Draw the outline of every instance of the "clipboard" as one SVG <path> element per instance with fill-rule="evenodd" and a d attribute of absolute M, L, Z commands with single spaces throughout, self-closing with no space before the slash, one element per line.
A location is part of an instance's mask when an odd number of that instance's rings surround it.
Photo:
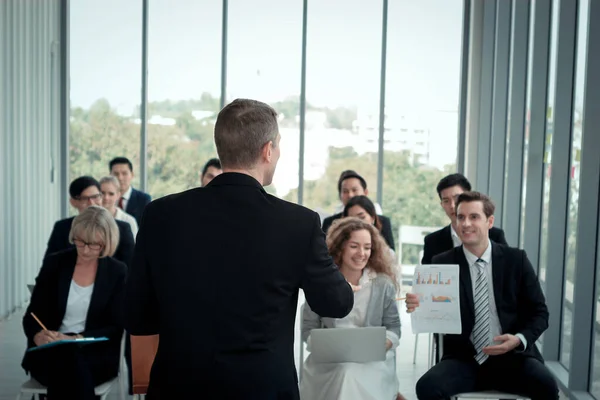
<path fill-rule="evenodd" d="M 88 344 L 107 341 L 110 340 L 106 337 L 100 337 L 96 338 L 92 337 L 86 337 L 84 338 L 79 338 L 72 340 L 61 340 L 52 342 L 38 346 L 32 347 L 26 350 L 28 352 L 35 351 L 67 344 L 87 345 Z"/>

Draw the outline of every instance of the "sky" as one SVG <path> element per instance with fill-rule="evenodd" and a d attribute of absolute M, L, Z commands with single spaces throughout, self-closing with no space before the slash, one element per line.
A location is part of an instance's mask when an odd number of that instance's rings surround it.
<path fill-rule="evenodd" d="M 457 110 L 461 43 L 462 0 L 391 0 L 389 4 L 386 102 L 390 108 L 448 110 Z M 377 110 L 379 106 L 381 60 L 382 0 L 320 0 L 308 2 L 306 95 L 309 102 L 321 106 L 354 106 Z M 100 97 L 104 97 L 122 113 L 129 113 L 139 103 L 141 86 L 141 1 L 124 0 L 71 0 L 71 105 L 87 107 Z M 228 100 L 238 97 L 254 97 L 269 102 L 300 94 L 302 17 L 302 0 L 229 0 L 227 66 Z M 217 0 L 149 0 L 149 100 L 193 98 L 206 91 L 216 95 L 220 94 L 222 3 Z"/>

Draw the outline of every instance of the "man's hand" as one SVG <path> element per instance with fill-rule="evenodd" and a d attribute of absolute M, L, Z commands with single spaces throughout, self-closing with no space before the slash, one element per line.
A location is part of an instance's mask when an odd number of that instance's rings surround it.
<path fill-rule="evenodd" d="M 386 338 L 386 351 L 391 349 L 392 345 L 392 344 L 391 340 Z"/>
<path fill-rule="evenodd" d="M 492 356 L 497 355 L 501 355 L 511 351 L 518 347 L 522 343 L 520 339 L 516 336 L 511 334 L 506 334 L 494 337 L 494 342 L 503 342 L 497 345 L 487 346 L 482 349 L 482 352 L 488 355 Z"/>
<path fill-rule="evenodd" d="M 408 293 L 406 295 L 406 305 L 407 313 L 412 313 L 418 306 L 419 308 L 419 303 L 418 294 Z"/>

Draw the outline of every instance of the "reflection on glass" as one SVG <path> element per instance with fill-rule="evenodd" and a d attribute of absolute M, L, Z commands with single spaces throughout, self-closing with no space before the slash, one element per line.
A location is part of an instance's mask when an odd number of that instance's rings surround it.
<path fill-rule="evenodd" d="M 574 98 L 575 106 L 573 112 L 571 157 L 569 187 L 569 195 L 566 238 L 566 257 L 563 306 L 563 314 L 560 361 L 568 370 L 570 366 L 571 340 L 573 327 L 571 318 L 573 307 L 574 278 L 576 265 L 577 232 L 580 165 L 580 158 L 582 139 L 582 127 L 585 66 L 587 51 L 588 12 L 589 0 L 582 0 L 579 4 L 578 32 L 576 54 L 576 65 Z"/>
<path fill-rule="evenodd" d="M 594 328 L 594 334 L 592 339 L 593 351 L 592 359 L 591 380 L 590 391 L 596 399 L 600 399 L 600 305 L 600 263 L 596 263 L 596 275 L 597 279 L 596 286 L 596 296 Z"/>
<path fill-rule="evenodd" d="M 266 102 L 275 108 L 279 115 L 281 156 L 271 185 L 266 190 L 290 201 L 297 202 L 298 175 L 299 169 L 299 102 L 301 67 L 302 23 L 302 2 L 291 0 L 230 0 L 228 7 L 228 86 L 227 103 L 236 98 L 250 98 Z M 261 14 L 255 10 L 269 10 Z"/>
<path fill-rule="evenodd" d="M 91 175 L 98 179 L 109 174 L 108 161 L 117 156 L 126 156 L 132 161 L 134 173 L 139 172 L 140 126 L 136 121 L 141 89 L 141 53 L 142 7 L 140 2 L 125 2 L 118 0 L 97 1 L 93 0 L 71 0 L 70 7 L 70 91 L 69 181 L 81 175 Z M 133 186 L 140 182 L 134 174 Z"/>
<path fill-rule="evenodd" d="M 201 169 L 206 161 L 216 156 L 213 139 L 213 128 L 220 102 L 221 24 L 221 2 L 200 2 L 192 0 L 179 1 L 176 8 L 167 0 L 152 0 L 149 8 L 148 113 L 148 188 L 152 197 L 156 198 L 200 185 Z"/>
<path fill-rule="evenodd" d="M 372 200 L 376 200 L 378 135 L 379 92 L 381 60 L 382 0 L 366 2 L 362 1 L 330 0 L 309 3 L 308 12 L 306 90 L 306 117 L 304 171 L 304 204 L 322 214 L 332 214 L 341 210 L 341 205 L 337 190 L 338 177 L 343 170 L 352 169 L 364 177 L 367 183 L 368 195 Z"/>
<path fill-rule="evenodd" d="M 403 0 L 389 3 L 388 23 L 387 68 L 384 150 L 384 187 L 383 200 L 384 214 L 391 218 L 393 231 L 397 241 L 403 236 L 402 254 L 398 254 L 402 264 L 418 265 L 423 244 L 421 236 L 412 243 L 408 238 L 411 228 L 446 226 L 449 222 L 441 207 L 436 187 L 441 178 L 456 171 L 459 95 L 463 4 L 461 0 L 450 0 L 421 1 Z M 377 114 L 373 118 L 374 133 L 377 129 Z M 416 33 L 420 40 L 413 40 Z"/>

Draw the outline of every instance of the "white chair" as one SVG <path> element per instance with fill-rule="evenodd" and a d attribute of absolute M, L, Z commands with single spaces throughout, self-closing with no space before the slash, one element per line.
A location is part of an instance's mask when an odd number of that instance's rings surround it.
<path fill-rule="evenodd" d="M 503 400 L 516 399 L 529 400 L 529 398 L 524 396 L 507 393 L 493 390 L 488 391 L 470 392 L 457 394 L 451 397 L 453 400 L 464 399 L 492 399 Z M 439 334 L 439 343 L 438 347 L 439 355 L 439 359 L 441 360 L 443 353 L 443 334 Z M 434 352 L 435 344 L 432 344 L 432 352 Z"/>
<path fill-rule="evenodd" d="M 125 372 L 126 368 L 124 360 L 125 342 L 125 333 L 123 335 L 120 348 L 119 365 L 118 376 L 95 387 L 95 395 L 100 396 L 100 400 L 105 400 L 113 386 L 119 382 L 120 399 L 125 400 L 125 390 L 124 386 L 127 379 Z M 16 400 L 20 400 L 24 394 L 34 395 L 36 400 L 39 400 L 39 394 L 47 395 L 47 388 L 34 379 L 32 378 L 22 384 L 20 391 Z"/>

